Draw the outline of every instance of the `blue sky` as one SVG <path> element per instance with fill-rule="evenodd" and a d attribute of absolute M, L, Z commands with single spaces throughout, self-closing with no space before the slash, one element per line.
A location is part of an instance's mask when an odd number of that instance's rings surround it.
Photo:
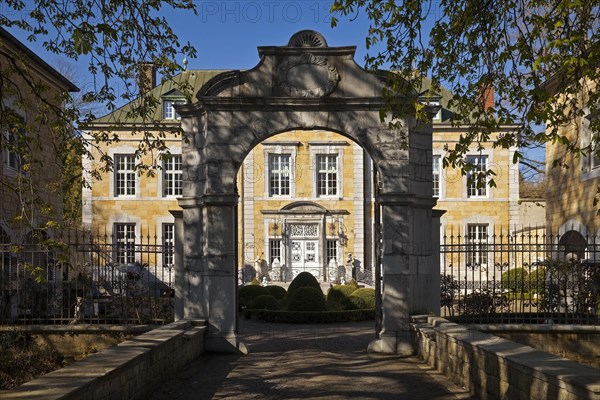
<path fill-rule="evenodd" d="M 188 41 L 197 49 L 197 58 L 188 60 L 188 69 L 246 69 L 254 67 L 259 61 L 257 50 L 257 46 L 285 45 L 295 32 L 306 29 L 316 30 L 322 33 L 330 46 L 340 46 L 357 45 L 356 61 L 364 66 L 365 46 L 365 37 L 368 31 L 369 22 L 363 14 L 358 14 L 353 21 L 331 28 L 329 10 L 333 1 L 306 0 L 302 1 L 258 1 L 210 0 L 196 2 L 198 15 L 185 11 L 165 10 L 165 16 L 179 37 L 182 44 Z M 11 28 L 10 32 L 29 46 L 50 64 L 55 65 L 59 56 L 47 53 L 41 45 L 42 40 L 32 43 L 27 41 L 27 34 Z M 92 79 L 88 75 L 85 63 L 81 61 L 78 68 L 80 72 L 79 80 Z"/>
<path fill-rule="evenodd" d="M 322 33 L 330 46 L 357 46 L 355 59 L 359 65 L 363 65 L 366 52 L 365 40 L 369 27 L 369 22 L 363 12 L 341 19 L 337 27 L 332 28 L 329 11 L 333 2 L 328 0 L 272 1 L 196 0 L 198 16 L 188 11 L 165 10 L 165 16 L 179 37 L 182 44 L 188 41 L 197 49 L 197 58 L 188 60 L 188 69 L 248 69 L 254 67 L 259 62 L 257 46 L 284 46 L 293 34 L 301 30 L 311 29 Z M 42 39 L 35 43 L 27 42 L 27 34 L 11 28 L 10 32 L 29 46 L 51 65 L 56 65 L 60 57 L 46 52 L 41 45 Z M 93 80 L 84 61 L 75 65 L 78 72 L 75 81 L 81 88 Z M 544 157 L 538 149 L 531 154 L 536 158 Z"/>

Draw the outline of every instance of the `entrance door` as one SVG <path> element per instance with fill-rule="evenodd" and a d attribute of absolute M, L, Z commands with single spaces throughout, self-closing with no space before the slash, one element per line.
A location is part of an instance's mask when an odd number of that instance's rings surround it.
<path fill-rule="evenodd" d="M 318 262 L 319 257 L 318 250 L 318 240 L 293 239 L 291 243 L 291 261 L 292 273 L 295 278 L 300 272 L 306 271 L 311 273 L 318 279 L 320 279 L 320 270 Z"/>

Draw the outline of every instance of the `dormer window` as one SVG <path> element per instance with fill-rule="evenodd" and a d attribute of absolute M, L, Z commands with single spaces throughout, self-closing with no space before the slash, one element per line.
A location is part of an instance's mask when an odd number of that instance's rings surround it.
<path fill-rule="evenodd" d="M 438 122 L 442 120 L 442 108 L 440 107 L 440 108 L 436 114 L 432 119 L 433 121 L 437 121 Z M 430 100 L 429 105 L 434 106 L 440 106 L 440 103 L 439 101 L 431 101 Z"/>
<path fill-rule="evenodd" d="M 180 99 L 163 99 L 163 119 L 166 120 L 179 120 L 180 116 L 176 113 L 174 106 L 176 104 L 184 104 L 186 100 Z"/>

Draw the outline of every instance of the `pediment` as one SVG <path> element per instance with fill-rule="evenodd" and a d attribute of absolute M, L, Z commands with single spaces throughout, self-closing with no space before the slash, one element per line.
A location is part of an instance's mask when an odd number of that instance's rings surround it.
<path fill-rule="evenodd" d="M 279 99 L 314 100 L 330 98 L 381 98 L 384 83 L 379 75 L 368 72 L 358 65 L 354 59 L 356 46 L 329 47 L 321 33 L 305 30 L 294 34 L 285 46 L 258 46 L 260 61 L 256 67 L 245 71 L 229 71 L 219 75 L 207 82 L 198 92 L 197 97 L 200 102 L 216 98 L 248 98 Z"/>
<path fill-rule="evenodd" d="M 316 203 L 310 202 L 294 202 L 296 203 L 289 204 L 281 208 L 282 211 L 293 211 L 298 212 L 313 213 L 317 212 L 322 213 L 327 211 L 326 208 Z"/>

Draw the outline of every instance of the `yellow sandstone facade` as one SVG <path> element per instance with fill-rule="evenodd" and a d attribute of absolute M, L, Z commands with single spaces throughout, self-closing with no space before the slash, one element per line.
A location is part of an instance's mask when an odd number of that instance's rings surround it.
<path fill-rule="evenodd" d="M 598 205 L 594 205 L 594 198 L 598 195 L 600 188 L 600 156 L 597 152 L 598 134 L 593 132 L 590 125 L 596 123 L 598 116 L 597 112 L 591 112 L 586 93 L 580 93 L 576 100 L 583 111 L 582 115 L 575 116 L 567 123 L 558 127 L 558 134 L 585 151 L 579 155 L 569 152 L 564 144 L 550 142 L 546 143 L 546 172 L 547 176 L 546 197 L 547 204 L 546 221 L 547 227 L 554 233 L 557 243 L 563 246 L 560 250 L 571 258 L 580 259 L 598 259 L 599 255 L 595 249 L 598 243 L 597 239 L 600 234 L 600 218 L 598 214 Z M 584 86 L 590 94 L 597 89 L 594 83 Z M 555 83 L 551 80 L 546 88 L 552 91 Z M 555 161 L 567 167 L 553 167 Z M 548 126 L 548 132 L 554 127 Z M 565 96 L 559 93 L 558 96 Z"/>
<path fill-rule="evenodd" d="M 323 130 L 297 131 L 280 133 L 259 144 L 247 156 L 237 175 L 239 200 L 238 213 L 238 265 L 244 282 L 253 277 L 288 281 L 300 271 L 309 271 L 321 280 L 335 281 L 340 268 L 350 267 L 357 271 L 372 272 L 376 263 L 375 240 L 376 233 L 375 174 L 371 160 L 361 147 L 341 134 Z M 106 172 L 84 192 L 84 223 L 95 231 L 112 236 L 117 243 L 156 237 L 159 244 L 172 247 L 174 238 L 172 210 L 180 210 L 176 198 L 181 195 L 181 137 L 165 132 L 170 156 L 155 154 L 142 156 L 141 162 L 161 166 L 155 176 L 139 175 L 135 170 L 135 151 L 140 137 L 123 128 L 117 132 L 119 141 L 95 151 L 94 158 L 98 159 L 101 150 L 114 158 L 114 171 Z M 484 144 L 484 150 L 469 153 L 469 161 L 483 168 L 491 168 L 496 172 L 496 187 L 477 188 L 468 186 L 467 177 L 456 170 L 440 168 L 445 146 L 454 146 L 462 131 L 446 123 L 442 111 L 435 121 L 432 166 L 434 177 L 433 195 L 438 198 L 438 209 L 447 211 L 442 218 L 442 230 L 452 227 L 461 235 L 471 235 L 474 241 L 484 241 L 498 229 L 511 229 L 519 223 L 518 190 L 518 169 L 511 164 L 515 149 L 501 150 Z M 162 85 L 152 89 L 163 105 L 157 111 L 156 119 L 176 128 L 179 121 L 171 104 L 180 100 L 170 86 Z M 177 78 L 191 80 L 195 91 L 219 71 L 186 71 Z M 93 129 L 108 128 L 112 121 L 123 121 L 126 107 L 99 120 Z M 165 266 L 173 262 L 170 252 L 155 263 Z M 117 262 L 141 261 L 129 259 L 127 254 L 117 254 Z"/>

